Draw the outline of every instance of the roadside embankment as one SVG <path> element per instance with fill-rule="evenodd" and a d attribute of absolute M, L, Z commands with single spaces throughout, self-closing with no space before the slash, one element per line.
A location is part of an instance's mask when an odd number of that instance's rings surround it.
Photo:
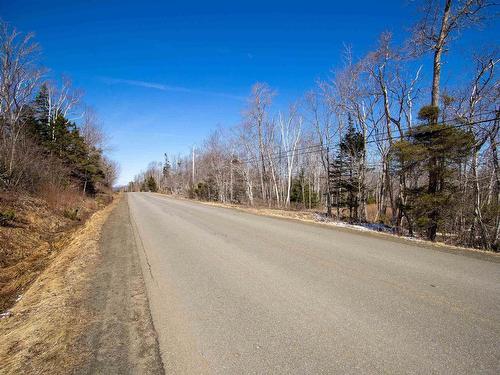
<path fill-rule="evenodd" d="M 75 362 L 82 358 L 79 347 L 73 344 L 87 322 L 86 313 L 81 304 L 81 296 L 85 291 L 91 269 L 96 266 L 99 256 L 98 242 L 102 225 L 117 203 L 113 203 L 107 207 L 97 212 L 70 236 L 61 241 L 59 251 L 40 263 L 50 262 L 26 291 L 18 302 L 4 316 L 0 321 L 0 372 L 9 374 L 32 373 L 66 373 L 75 366 Z M 50 249 L 45 252 L 40 251 L 32 257 L 41 257 L 45 254 L 51 254 Z"/>
<path fill-rule="evenodd" d="M 0 321 L 0 374 L 92 374 L 96 373 L 109 374 L 133 373 L 150 374 L 162 374 L 163 370 L 156 339 L 156 334 L 152 325 L 147 297 L 125 197 L 119 196 L 113 203 L 95 213 L 66 240 L 66 244 L 47 267 L 25 292 L 23 296 Z"/>
<path fill-rule="evenodd" d="M 90 215 L 103 207 L 111 199 L 110 195 L 96 199 L 86 198 L 76 194 L 58 194 L 57 201 L 35 197 L 20 193 L 0 193 L 0 313 L 7 314 L 8 309 L 23 297 L 25 291 L 48 265 L 54 260 L 63 248 L 67 246 L 74 231 L 81 226 Z"/>

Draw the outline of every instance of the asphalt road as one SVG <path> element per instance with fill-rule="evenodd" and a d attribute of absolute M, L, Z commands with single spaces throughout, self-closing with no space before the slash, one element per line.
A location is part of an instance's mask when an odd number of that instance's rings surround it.
<path fill-rule="evenodd" d="M 279 373 L 307 374 L 311 373 L 464 374 L 500 374 L 500 264 L 492 261 L 420 247 L 410 244 L 318 225 L 253 215 L 235 210 L 208 206 L 146 193 L 129 193 L 127 199 L 143 268 L 152 316 L 166 373 L 274 374 Z"/>

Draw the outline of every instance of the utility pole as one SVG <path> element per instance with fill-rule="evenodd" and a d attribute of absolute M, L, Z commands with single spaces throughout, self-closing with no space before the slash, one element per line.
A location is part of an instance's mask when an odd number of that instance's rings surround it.
<path fill-rule="evenodd" d="M 234 159 L 232 155 L 231 154 L 230 171 L 230 203 L 233 203 L 234 198 L 233 193 L 233 161 Z"/>
<path fill-rule="evenodd" d="M 327 175 L 326 188 L 327 192 L 326 193 L 327 213 L 327 217 L 331 218 L 332 216 L 332 211 L 331 192 L 331 180 L 330 182 L 331 176 L 331 170 L 329 154 L 330 156 L 330 149 L 328 145 L 326 149 L 327 171 Z"/>
<path fill-rule="evenodd" d="M 194 187 L 195 181 L 195 148 L 193 145 L 192 150 L 192 184 Z"/>

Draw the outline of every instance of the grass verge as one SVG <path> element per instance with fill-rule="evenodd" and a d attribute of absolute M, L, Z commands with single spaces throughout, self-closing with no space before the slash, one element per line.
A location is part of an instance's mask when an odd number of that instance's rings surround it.
<path fill-rule="evenodd" d="M 100 253 L 98 243 L 104 222 L 120 199 L 116 199 L 112 204 L 94 214 L 66 240 L 66 246 L 56 255 L 48 266 L 25 292 L 23 296 L 0 322 L 0 374 L 23 374 L 28 373 L 67 374 L 86 358 L 87 354 L 78 343 L 78 339 L 88 323 L 88 313 L 82 302 L 82 297 L 87 291 L 87 285 L 98 262 Z"/>
<path fill-rule="evenodd" d="M 68 193 L 54 204 L 47 200 L 19 193 L 0 193 L 0 216 L 3 218 L 0 223 L 0 313 L 5 311 L 21 298 L 25 291 L 38 276 L 52 261 L 67 244 L 72 233 L 85 222 L 85 220 L 103 204 L 98 204 L 95 199 L 86 198 L 79 194 L 72 195 Z M 66 213 L 71 211 L 72 215 Z"/>

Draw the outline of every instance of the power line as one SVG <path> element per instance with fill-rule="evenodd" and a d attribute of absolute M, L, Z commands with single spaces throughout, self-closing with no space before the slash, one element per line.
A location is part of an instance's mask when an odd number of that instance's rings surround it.
<path fill-rule="evenodd" d="M 270 155 L 280 157 L 286 156 L 291 152 L 293 153 L 298 151 L 303 150 L 314 148 L 321 148 L 317 152 L 321 151 L 325 149 L 325 147 L 334 146 L 335 144 L 331 142 L 327 143 L 319 143 L 314 145 L 306 146 L 292 150 L 285 150 L 276 152 Z M 488 122 L 496 120 L 496 119 L 489 119 L 478 121 L 466 123 L 461 123 L 450 126 L 454 128 L 468 127 L 472 125 Z M 405 137 L 397 136 L 399 137 L 391 137 L 372 139 L 365 142 L 369 144 L 377 142 L 382 142 L 390 140 L 400 140 Z M 259 160 L 255 157 L 245 160 L 241 160 L 240 163 L 254 162 Z M 443 131 L 449 129 L 448 127 L 441 129 L 434 129 L 435 132 Z M 447 122 L 443 122 L 435 124 L 437 125 L 450 124 Z M 415 126 L 416 129 L 418 127 L 427 124 L 420 124 Z M 382 135 L 388 136 L 387 132 L 382 133 Z M 415 128 L 411 129 L 405 129 L 404 131 L 406 132 Z M 268 159 L 270 158 L 268 154 Z"/>
<path fill-rule="evenodd" d="M 283 150 L 266 155 L 267 160 L 275 160 L 290 156 L 290 152 L 296 156 L 300 156 L 325 151 L 331 146 L 335 146 L 336 144 L 332 142 L 328 143 L 320 143 L 312 145 L 300 147 L 295 149 Z M 450 125 L 439 129 L 432 129 L 427 132 L 436 133 L 452 128 L 456 129 L 494 121 L 499 119 L 497 118 L 491 118 L 465 123 L 461 122 L 452 125 L 448 122 L 444 122 L 436 123 L 436 125 Z M 388 141 L 398 141 L 406 138 L 403 136 L 389 137 L 387 132 L 383 133 L 387 138 L 379 138 L 366 140 L 364 144 L 378 143 Z M 253 157 L 248 159 L 238 160 L 238 162 L 244 164 L 256 162 L 260 160 L 258 157 Z M 418 124 L 413 128 L 404 130 L 405 132 L 412 131 L 421 126 L 425 126 L 427 124 Z M 485 114 L 479 114 L 476 116 L 482 116 Z"/>

